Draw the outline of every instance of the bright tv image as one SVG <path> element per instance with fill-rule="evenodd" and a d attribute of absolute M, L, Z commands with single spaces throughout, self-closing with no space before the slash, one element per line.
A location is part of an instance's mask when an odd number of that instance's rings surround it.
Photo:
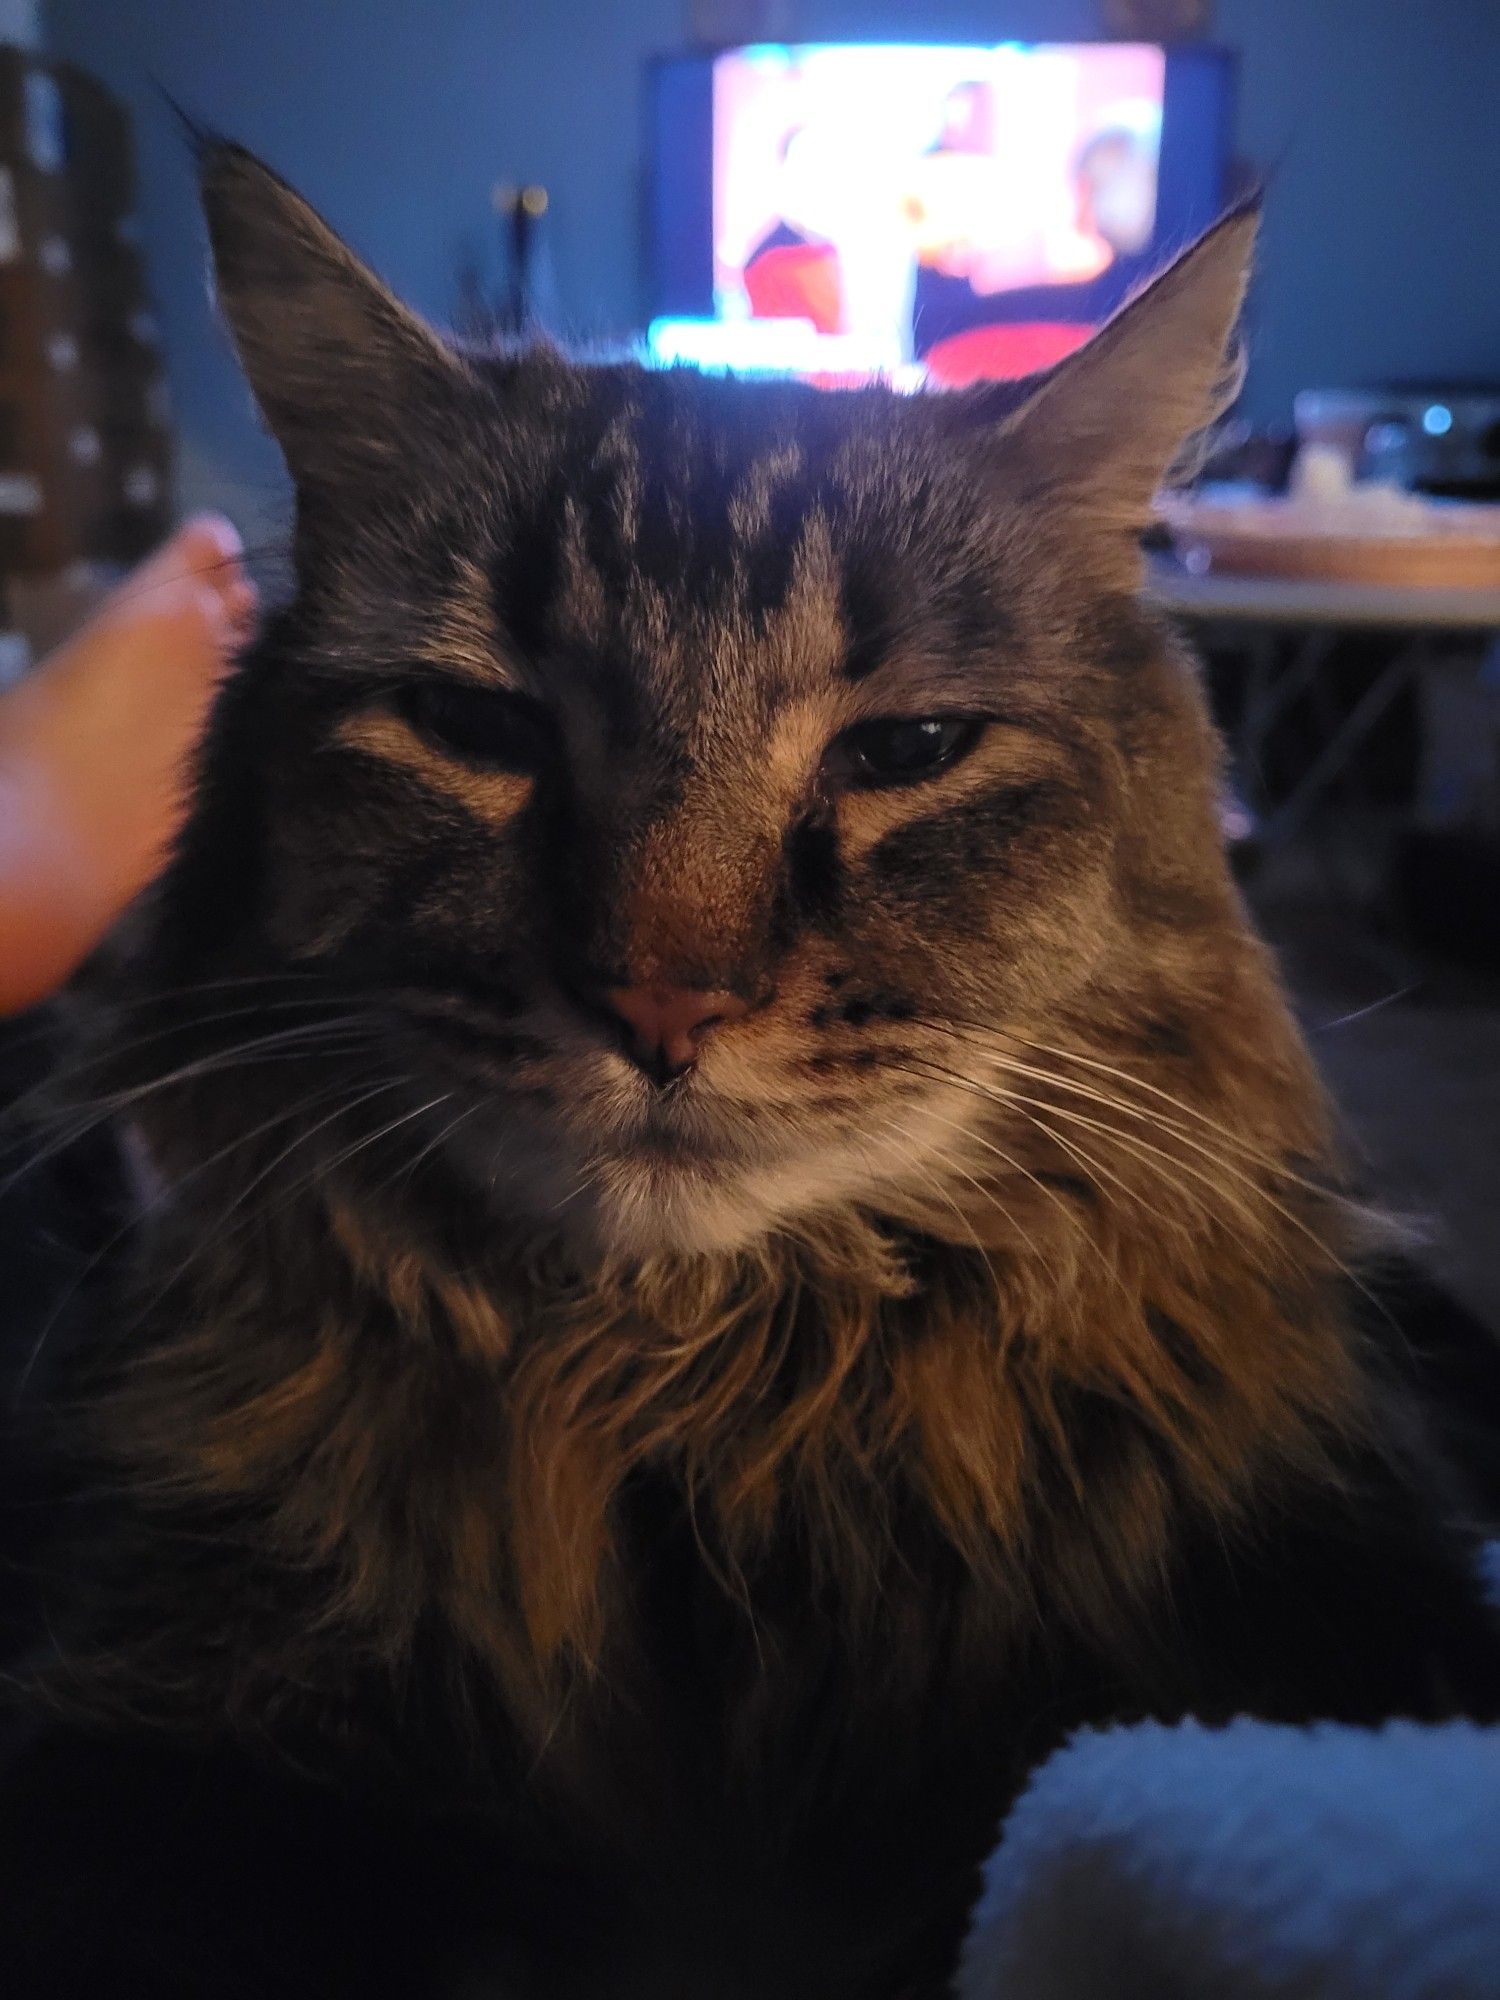
<path fill-rule="evenodd" d="M 1001 47 L 906 46 L 756 47 L 721 56 L 713 73 L 713 205 L 715 305 L 720 317 L 808 320 L 821 334 L 856 335 L 874 364 L 894 368 L 918 358 L 942 376 L 1018 375 L 1056 360 L 1081 342 L 1099 318 L 1100 279 L 1139 262 L 1154 236 L 1163 103 L 1164 53 L 1154 46 Z"/>
<path fill-rule="evenodd" d="M 1220 52 L 1117 43 L 1006 44 L 990 46 L 860 44 L 746 47 L 668 66 L 657 87 L 656 121 L 659 310 L 716 321 L 723 334 L 701 339 L 705 351 L 804 357 L 803 373 L 826 367 L 950 383 L 1025 375 L 1072 352 L 1172 250 L 1212 219 L 1221 198 L 1233 72 Z"/>

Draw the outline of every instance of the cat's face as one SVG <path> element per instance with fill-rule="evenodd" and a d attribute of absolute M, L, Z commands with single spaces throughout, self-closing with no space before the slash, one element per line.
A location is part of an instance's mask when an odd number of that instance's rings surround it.
<path fill-rule="evenodd" d="M 433 1108 L 416 1126 L 512 1214 L 633 1254 L 739 1245 L 780 1221 L 851 1199 L 913 1212 L 965 1211 L 997 1141 L 984 1098 L 995 1031 L 1031 1031 L 1141 971 L 1138 899 L 1143 878 L 1218 881 L 1202 723 L 1180 672 L 1133 601 L 1133 537 L 1160 469 L 1208 403 L 1242 282 L 1248 226 L 1231 225 L 1040 395 L 947 400 L 574 367 L 545 352 L 503 361 L 455 355 L 402 311 L 299 202 L 242 153 L 212 154 L 206 183 L 223 299 L 258 395 L 299 483 L 298 596 L 223 704 L 209 754 L 210 784 L 253 800 L 258 861 L 241 920 L 268 965 L 294 965 L 356 990 L 379 1017 L 385 1058 Z"/>

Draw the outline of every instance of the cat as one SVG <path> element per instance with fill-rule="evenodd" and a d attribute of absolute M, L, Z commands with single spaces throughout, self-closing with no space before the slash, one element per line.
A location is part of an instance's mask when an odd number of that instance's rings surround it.
<path fill-rule="evenodd" d="M 296 486 L 293 595 L 217 698 L 176 857 L 138 914 L 55 1088 L 123 1133 L 134 1193 L 92 1279 L 89 1333 L 55 1370 L 82 1466 L 5 1781 L 0 1957 L 9 1993 L 929 2000 L 947 1990 L 981 1860 L 1028 1769 L 1076 1727 L 1135 1715 L 1376 1719 L 1500 1710 L 1500 1652 L 1472 1559 L 1374 1358 L 1358 1277 L 1375 1225 L 1344 1192 L 1321 1088 L 1227 870 L 1217 826 L 1218 750 L 1190 658 L 1143 598 L 1140 542 L 1161 477 L 1224 398 L 1257 217 L 1232 212 L 1058 369 L 1027 382 L 935 395 L 726 379 L 451 345 L 400 304 L 300 197 L 242 148 L 205 140 L 201 176 L 221 311 Z"/>

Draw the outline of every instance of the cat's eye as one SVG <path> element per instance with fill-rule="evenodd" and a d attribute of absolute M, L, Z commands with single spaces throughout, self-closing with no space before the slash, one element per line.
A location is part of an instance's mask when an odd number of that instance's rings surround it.
<path fill-rule="evenodd" d="M 847 784 L 869 787 L 915 783 L 936 775 L 954 764 L 972 749 L 983 731 L 983 722 L 972 718 L 884 718 L 854 726 L 837 740 L 829 757 L 835 775 Z"/>
<path fill-rule="evenodd" d="M 396 694 L 396 706 L 405 719 L 432 743 L 472 764 L 517 773 L 535 773 L 546 762 L 553 747 L 552 727 L 544 710 L 534 701 L 508 690 L 434 679 L 406 684 Z"/>

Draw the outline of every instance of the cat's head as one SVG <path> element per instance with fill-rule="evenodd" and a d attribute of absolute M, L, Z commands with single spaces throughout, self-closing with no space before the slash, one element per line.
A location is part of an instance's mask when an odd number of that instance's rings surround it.
<path fill-rule="evenodd" d="M 375 1022 L 376 1070 L 405 1081 L 380 1112 L 413 1110 L 405 1137 L 455 1164 L 503 1215 L 578 1231 L 623 1254 L 727 1247 L 840 1202 L 973 1224 L 976 1185 L 994 1180 L 996 1048 L 1133 1026 L 1179 1012 L 1202 969 L 1194 942 L 1236 922 L 1215 834 L 1211 740 L 1189 673 L 1139 599 L 1139 536 L 1164 469 L 1215 408 L 1253 236 L 1253 217 L 1232 215 L 1051 376 L 1014 388 L 950 395 L 840 391 L 457 349 L 408 312 L 289 188 L 239 148 L 213 145 L 203 167 L 219 297 L 254 391 L 297 483 L 296 599 L 226 690 L 209 738 L 202 795 L 156 916 L 180 977 L 249 966 L 325 977 Z"/>

